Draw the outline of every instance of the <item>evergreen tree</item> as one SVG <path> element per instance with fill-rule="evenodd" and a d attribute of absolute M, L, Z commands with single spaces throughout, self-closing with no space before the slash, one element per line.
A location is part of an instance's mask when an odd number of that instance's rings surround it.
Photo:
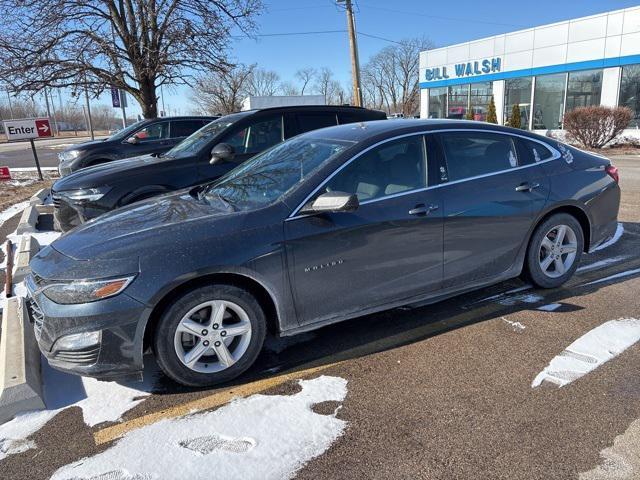
<path fill-rule="evenodd" d="M 470 106 L 468 106 L 465 117 L 466 120 L 474 120 L 474 112 L 472 107 Z"/>
<path fill-rule="evenodd" d="M 487 116 L 487 120 L 485 120 L 489 123 L 497 124 L 498 123 L 497 119 L 496 108 L 494 100 L 494 97 L 492 96 L 489 104 Z"/>
<path fill-rule="evenodd" d="M 509 123 L 510 126 L 514 128 L 520 129 L 522 128 L 521 121 L 521 114 L 519 106 L 520 105 L 514 104 L 512 108 L 511 117 Z"/>

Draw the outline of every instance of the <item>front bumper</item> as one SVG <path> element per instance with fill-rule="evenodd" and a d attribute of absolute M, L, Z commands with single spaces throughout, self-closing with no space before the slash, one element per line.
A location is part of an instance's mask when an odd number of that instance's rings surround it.
<path fill-rule="evenodd" d="M 106 299 L 90 303 L 70 305 L 60 305 L 50 300 L 39 291 L 39 278 L 32 274 L 27 279 L 27 309 L 40 350 L 52 367 L 66 372 L 105 379 L 112 379 L 141 373 L 143 368 L 142 356 L 143 342 L 142 327 L 151 311 L 141 303 L 123 293 Z M 70 335 L 89 332 L 100 332 L 100 338 L 97 344 L 88 345 L 75 349 L 61 349 L 55 345 L 61 338 Z"/>

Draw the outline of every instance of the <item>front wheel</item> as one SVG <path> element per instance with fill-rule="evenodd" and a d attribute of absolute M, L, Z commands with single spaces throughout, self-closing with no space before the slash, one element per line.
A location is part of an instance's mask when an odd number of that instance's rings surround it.
<path fill-rule="evenodd" d="M 230 285 L 211 285 L 192 290 L 179 298 L 162 314 L 154 335 L 154 346 L 157 362 L 166 375 L 175 381 L 184 385 L 197 387 L 210 386 L 232 380 L 248 369 L 254 362 L 262 347 L 266 332 L 266 322 L 263 310 L 255 298 L 245 290 Z"/>
<path fill-rule="evenodd" d="M 555 288 L 565 283 L 574 273 L 579 263 L 584 246 L 584 237 L 581 225 L 572 215 L 562 213 L 553 215 L 538 226 L 531 237 L 526 258 L 526 270 L 530 279 L 538 288 Z"/>

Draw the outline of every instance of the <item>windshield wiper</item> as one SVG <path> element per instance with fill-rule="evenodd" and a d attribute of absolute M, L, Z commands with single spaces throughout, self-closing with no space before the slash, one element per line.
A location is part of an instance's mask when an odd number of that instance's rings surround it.
<path fill-rule="evenodd" d="M 224 204 L 226 208 L 232 211 L 235 211 L 235 209 L 228 200 L 219 193 L 218 192 L 214 192 L 215 196 Z"/>

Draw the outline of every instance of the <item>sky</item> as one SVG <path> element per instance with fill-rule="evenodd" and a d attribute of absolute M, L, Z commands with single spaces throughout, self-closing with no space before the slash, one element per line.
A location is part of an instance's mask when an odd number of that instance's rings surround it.
<path fill-rule="evenodd" d="M 640 5 L 640 0 L 547 0 L 525 1 L 503 0 L 457 0 L 453 1 L 409 0 L 354 0 L 357 30 L 362 33 L 358 38 L 361 65 L 379 50 L 394 43 L 362 35 L 371 35 L 394 41 L 406 38 L 425 36 L 434 42 L 436 46 L 444 46 L 573 18 Z M 340 82 L 347 86 L 350 81 L 350 57 L 344 9 L 336 6 L 336 0 L 264 0 L 266 11 L 255 20 L 258 27 L 255 38 L 233 38 L 229 51 L 232 61 L 249 64 L 257 63 L 261 68 L 277 71 L 282 80 L 292 80 L 296 70 L 306 67 L 329 67 Z M 184 87 L 164 90 L 165 109 L 170 114 L 185 114 L 191 111 L 191 90 Z M 331 31 L 339 32 L 272 36 L 274 34 Z M 105 95 L 97 101 L 109 104 L 109 98 Z M 131 108 L 130 113 L 139 112 L 138 108 Z"/>

